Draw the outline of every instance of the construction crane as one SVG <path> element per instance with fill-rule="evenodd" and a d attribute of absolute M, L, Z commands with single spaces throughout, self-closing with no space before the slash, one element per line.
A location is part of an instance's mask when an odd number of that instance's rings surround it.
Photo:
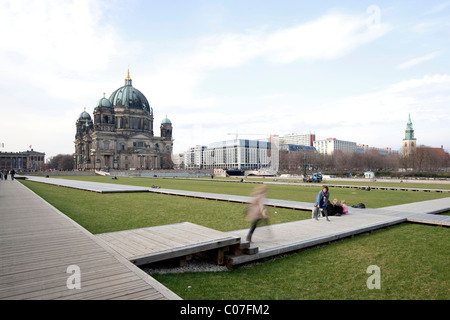
<path fill-rule="evenodd" d="M 269 135 L 265 134 L 249 133 L 241 133 L 241 135 L 260 135 L 271 136 Z M 229 135 L 235 135 L 236 137 L 236 141 L 238 138 L 239 133 L 236 130 L 236 133 L 226 133 Z"/>

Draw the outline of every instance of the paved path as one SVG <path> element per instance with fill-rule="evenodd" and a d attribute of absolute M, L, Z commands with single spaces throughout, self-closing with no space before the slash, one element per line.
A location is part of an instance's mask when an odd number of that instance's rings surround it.
<path fill-rule="evenodd" d="M 23 178 L 25 178 L 28 180 L 37 182 L 66 187 L 89 191 L 101 193 L 114 193 L 137 192 L 148 192 L 150 188 L 144 187 L 125 185 L 121 184 L 93 182 L 69 179 L 49 178 L 33 176 L 27 176 Z"/>
<path fill-rule="evenodd" d="M 33 299 L 103 299 L 135 299 L 156 300 L 179 299 L 179 297 L 114 251 L 106 244 L 50 205 L 19 182 L 9 180 L 0 182 L 0 299 L 14 300 Z M 71 265 L 79 267 L 81 289 L 68 289 L 67 280 L 76 273 L 70 269 Z"/>

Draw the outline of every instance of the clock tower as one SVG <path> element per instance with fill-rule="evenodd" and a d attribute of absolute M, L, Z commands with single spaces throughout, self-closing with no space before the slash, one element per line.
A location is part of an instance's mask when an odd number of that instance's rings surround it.
<path fill-rule="evenodd" d="M 407 126 L 405 132 L 405 137 L 403 140 L 403 156 L 407 156 L 415 153 L 416 151 L 416 138 L 414 138 L 414 128 L 413 130 L 410 114 L 409 115 L 409 120 L 408 118 Z"/>

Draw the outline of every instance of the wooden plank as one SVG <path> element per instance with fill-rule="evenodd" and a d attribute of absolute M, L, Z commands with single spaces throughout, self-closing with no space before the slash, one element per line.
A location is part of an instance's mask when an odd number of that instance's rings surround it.
<path fill-rule="evenodd" d="M 230 255 L 226 257 L 229 265 L 233 265 L 240 264 L 288 252 L 294 251 L 358 234 L 404 222 L 406 218 L 384 216 L 380 216 L 373 214 L 361 214 L 359 215 L 350 215 L 338 217 L 330 216 L 330 223 L 323 219 L 318 221 L 311 219 L 271 226 L 257 228 L 252 239 L 255 243 L 251 244 L 259 248 L 259 252 L 255 254 L 251 255 L 234 256 Z M 239 236 L 244 236 L 248 231 L 247 229 L 229 233 Z"/>
<path fill-rule="evenodd" d="M 0 299 L 73 299 L 98 298 L 102 299 L 136 297 L 156 299 L 180 299 L 176 295 L 122 257 L 114 253 L 108 246 L 44 201 L 17 181 L 8 181 L 0 183 L 0 209 L 0 238 L 1 242 L 0 253 Z M 80 266 L 81 276 L 81 290 L 69 290 L 66 283 L 69 276 L 66 268 L 71 265 Z"/>
<path fill-rule="evenodd" d="M 185 256 L 192 254 L 237 244 L 240 242 L 240 238 L 230 236 L 222 232 L 190 223 L 177 223 L 177 224 L 129 230 L 98 235 L 126 258 L 138 265 Z"/>

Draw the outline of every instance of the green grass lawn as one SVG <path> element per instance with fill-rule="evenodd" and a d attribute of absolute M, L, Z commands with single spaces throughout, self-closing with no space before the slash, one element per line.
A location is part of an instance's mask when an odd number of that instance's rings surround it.
<path fill-rule="evenodd" d="M 207 299 L 214 300 L 229 299 L 233 300 L 258 299 L 277 299 L 286 300 L 309 299 L 362 299 L 366 300 L 379 299 L 450 299 L 449 271 L 450 267 L 450 244 L 448 240 L 449 232 L 448 228 L 444 228 L 405 223 L 401 225 L 316 248 L 306 250 L 280 259 L 254 264 L 231 271 L 202 273 L 154 274 L 152 276 L 185 299 Z M 367 268 L 373 264 L 380 268 L 380 279 L 381 289 L 368 289 L 366 282 L 371 274 L 366 273 Z"/>
<path fill-rule="evenodd" d="M 71 177 L 63 177 L 80 180 L 97 182 L 121 184 L 151 187 L 149 186 L 156 185 L 162 188 L 193 191 L 249 196 L 257 184 L 233 182 L 221 182 L 209 179 L 200 180 L 180 179 L 174 179 L 168 178 L 164 179 L 144 178 L 123 178 L 121 177 L 117 180 L 112 180 L 108 177 L 94 176 L 85 176 L 81 177 L 73 176 Z M 363 202 L 368 208 L 377 208 L 401 204 L 447 197 L 450 193 L 400 191 L 380 190 L 365 191 L 356 189 L 338 188 L 330 188 L 330 199 L 336 198 L 339 200 L 345 200 L 349 206 Z M 304 186 L 292 184 L 275 184 L 269 186 L 269 198 L 313 203 L 322 185 L 315 184 L 310 186 Z M 421 187 L 431 187 L 436 185 L 429 185 L 425 184 Z"/>
<path fill-rule="evenodd" d="M 170 224 L 184 222 L 190 222 L 221 231 L 230 231 L 247 228 L 248 224 L 243 213 L 246 208 L 245 204 L 234 203 L 150 193 L 117 193 L 103 194 L 27 181 L 21 181 L 28 187 L 70 218 L 76 221 L 93 234 Z M 268 208 L 271 223 L 275 224 L 311 218 L 311 212 L 278 208 Z"/>
<path fill-rule="evenodd" d="M 285 299 L 450 299 L 450 255 L 449 228 L 406 223 L 401 225 L 344 240 L 328 245 L 299 252 L 282 258 L 241 267 L 235 270 L 213 273 L 153 274 L 155 278 L 184 299 Z M 223 231 L 249 228 L 242 213 L 246 206 L 241 204 L 146 193 L 101 194 L 25 181 L 21 182 L 94 234 L 99 233 L 168 224 L 187 221 Z M 209 181 L 196 181 L 168 179 L 121 178 L 117 181 L 102 177 L 82 177 L 83 180 L 147 186 L 155 184 L 164 188 L 241 195 L 249 195 L 255 186 L 251 184 Z M 349 205 L 361 202 L 373 208 L 445 197 L 449 195 L 440 193 L 373 190 L 369 192 L 352 189 L 330 188 L 331 198 L 345 199 Z M 269 198 L 313 202 L 321 187 L 304 187 L 292 185 L 270 185 Z M 311 212 L 294 210 L 268 208 L 272 224 L 311 218 Z M 379 265 L 381 273 L 381 290 L 369 290 L 365 283 L 370 275 L 365 272 L 369 265 Z"/>

